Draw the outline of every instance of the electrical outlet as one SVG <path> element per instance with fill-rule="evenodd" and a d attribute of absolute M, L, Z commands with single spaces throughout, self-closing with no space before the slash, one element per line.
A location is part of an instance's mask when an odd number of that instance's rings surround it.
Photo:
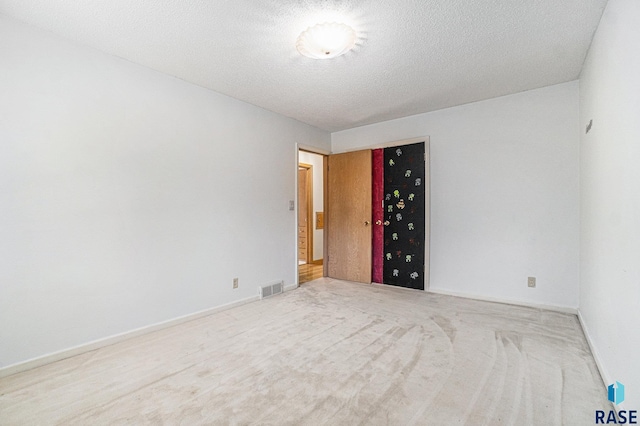
<path fill-rule="evenodd" d="M 238 288 L 238 278 L 234 278 L 233 281 L 233 288 L 236 289 Z"/>
<path fill-rule="evenodd" d="M 528 287 L 535 288 L 536 286 L 536 278 L 534 277 L 528 277 Z"/>

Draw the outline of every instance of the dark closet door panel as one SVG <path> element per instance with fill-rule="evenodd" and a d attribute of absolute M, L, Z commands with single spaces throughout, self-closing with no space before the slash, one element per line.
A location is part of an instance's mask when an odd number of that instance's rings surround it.
<path fill-rule="evenodd" d="M 384 149 L 384 255 L 383 278 L 384 283 L 399 286 L 424 290 L 425 194 L 425 143 L 420 143 Z"/>

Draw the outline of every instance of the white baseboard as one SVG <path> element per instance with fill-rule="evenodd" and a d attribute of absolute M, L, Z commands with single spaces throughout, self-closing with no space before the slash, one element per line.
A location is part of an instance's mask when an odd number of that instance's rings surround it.
<path fill-rule="evenodd" d="M 0 378 L 5 377 L 38 367 L 74 356 L 88 352 L 126 340 L 149 333 L 177 325 L 194 320 L 216 313 L 259 300 L 259 296 L 257 295 L 248 298 L 182 316 L 176 318 L 142 327 L 126 332 L 93 341 L 87 343 L 35 358 L 15 364 L 0 368 Z"/>
<path fill-rule="evenodd" d="M 428 289 L 427 292 L 432 293 L 465 298 L 470 299 L 514 305 L 534 308 L 547 310 L 576 315 L 578 314 L 578 308 L 549 304 L 539 304 L 517 300 L 497 298 L 473 294 L 453 292 L 451 291 L 436 289 Z"/>
<path fill-rule="evenodd" d="M 595 346 L 581 312 L 579 308 L 577 314 L 582 330 L 596 364 L 598 370 L 603 381 L 603 393 L 609 384 L 607 383 L 613 383 L 614 381 L 608 373 L 603 363 L 598 351 Z M 624 410 L 624 402 L 617 405 L 611 403 L 615 410 Z"/>
<path fill-rule="evenodd" d="M 297 289 L 299 286 L 299 285 L 294 283 L 288 286 L 284 286 L 283 288 L 284 292 Z"/>

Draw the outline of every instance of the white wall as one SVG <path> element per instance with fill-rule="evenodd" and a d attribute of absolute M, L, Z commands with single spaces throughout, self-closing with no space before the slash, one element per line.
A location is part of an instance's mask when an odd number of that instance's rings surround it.
<path fill-rule="evenodd" d="M 581 268 L 580 311 L 597 356 L 601 363 L 607 384 L 618 381 L 626 385 L 626 408 L 640 410 L 640 365 L 636 359 L 640 349 L 640 58 L 637 53 L 640 42 L 640 3 L 636 0 L 610 0 L 601 20 L 580 78 L 581 161 Z M 585 135 L 585 127 L 592 118 L 594 127 Z"/>
<path fill-rule="evenodd" d="M 330 138 L 327 133 L 273 113 L 110 56 L 62 41 L 45 33 L 0 17 L 0 368 L 97 339 L 256 295 L 259 284 L 282 279 L 287 286 L 296 282 L 295 213 L 288 210 L 288 200 L 295 200 L 295 143 L 329 150 Z M 232 290 L 232 277 L 239 277 L 240 289 Z"/>
<path fill-rule="evenodd" d="M 499 299 L 576 308 L 578 303 L 579 255 L 579 186 L 578 82 L 564 84 L 348 130 L 332 134 L 332 150 L 337 151 L 367 147 L 376 144 L 421 136 L 430 136 L 431 176 L 431 289 Z M 527 276 L 537 276 L 537 289 L 527 288 Z"/>
<path fill-rule="evenodd" d="M 323 156 L 305 151 L 300 151 L 299 158 L 299 162 L 312 165 L 313 195 L 313 261 L 323 259 L 323 229 L 316 229 L 315 222 L 316 212 L 324 212 L 323 181 Z"/>

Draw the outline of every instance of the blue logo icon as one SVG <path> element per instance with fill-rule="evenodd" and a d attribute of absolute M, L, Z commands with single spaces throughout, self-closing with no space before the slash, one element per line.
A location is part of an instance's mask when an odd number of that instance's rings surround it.
<path fill-rule="evenodd" d="M 616 405 L 622 403 L 625 398 L 625 388 L 623 384 L 617 381 L 616 380 L 615 386 L 612 384 L 608 386 L 608 400 L 616 404 Z"/>

